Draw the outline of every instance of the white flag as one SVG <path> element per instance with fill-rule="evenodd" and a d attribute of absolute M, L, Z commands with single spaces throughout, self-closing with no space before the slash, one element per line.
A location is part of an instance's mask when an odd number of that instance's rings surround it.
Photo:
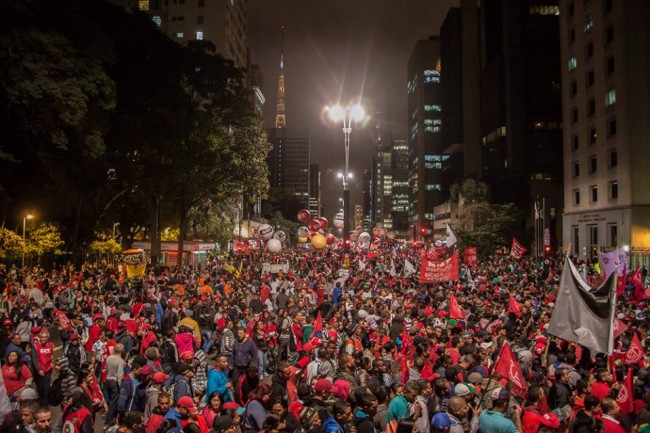
<path fill-rule="evenodd" d="M 457 239 L 455 235 L 448 224 L 446 226 L 446 242 L 447 248 L 450 248 L 457 243 Z"/>
<path fill-rule="evenodd" d="M 366 266 L 365 262 L 363 260 L 359 260 L 358 265 L 360 271 L 364 271 L 365 270 Z"/>
<path fill-rule="evenodd" d="M 404 265 L 404 273 L 407 277 L 412 274 L 416 272 L 416 270 L 412 263 L 407 259 L 406 258 Z"/>
<path fill-rule="evenodd" d="M 396 270 L 395 265 L 393 260 L 391 258 L 391 267 L 389 271 L 390 275 L 393 277 L 395 276 L 396 272 Z"/>

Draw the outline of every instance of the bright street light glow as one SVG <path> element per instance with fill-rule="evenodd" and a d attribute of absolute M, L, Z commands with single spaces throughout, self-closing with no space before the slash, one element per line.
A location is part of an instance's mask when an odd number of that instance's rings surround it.
<path fill-rule="evenodd" d="M 29 220 L 30 220 L 34 218 L 34 215 L 30 214 L 28 214 L 24 217 Z"/>
<path fill-rule="evenodd" d="M 362 121 L 365 117 L 365 111 L 361 105 L 359 104 L 355 104 L 350 110 L 350 115 L 353 121 L 359 122 Z"/>
<path fill-rule="evenodd" d="M 338 171 L 337 176 L 338 178 L 342 178 L 343 177 L 343 173 L 339 172 Z"/>
<path fill-rule="evenodd" d="M 336 106 L 331 107 L 328 109 L 328 113 L 331 120 L 337 122 L 343 119 L 345 115 L 345 111 L 340 105 L 336 105 Z"/>
<path fill-rule="evenodd" d="M 351 178 L 349 179 L 353 178 L 353 173 L 351 172 L 349 173 L 348 174 L 348 178 Z"/>

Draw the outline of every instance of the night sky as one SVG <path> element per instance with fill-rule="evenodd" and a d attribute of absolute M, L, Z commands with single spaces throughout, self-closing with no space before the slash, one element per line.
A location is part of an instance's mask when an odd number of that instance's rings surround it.
<path fill-rule="evenodd" d="M 342 125 L 329 122 L 323 112 L 325 105 L 339 103 L 346 104 L 360 100 L 371 116 L 377 111 L 390 114 L 390 122 L 383 125 L 387 134 L 391 131 L 393 138 L 406 139 L 407 104 L 406 99 L 407 69 L 408 60 L 417 40 L 436 35 L 449 8 L 458 5 L 458 0 L 248 0 L 248 31 L 251 61 L 260 65 L 264 79 L 264 92 L 266 99 L 265 119 L 268 127 L 274 126 L 280 44 L 280 26 L 286 25 L 284 50 L 285 54 L 286 115 L 288 128 L 308 128 L 310 133 L 311 161 L 320 165 L 325 216 L 331 221 L 339 207 L 338 198 L 342 196 L 342 184 L 335 174 L 344 169 L 344 151 Z M 350 158 L 351 170 L 356 177 L 351 182 L 352 197 L 351 210 L 355 204 L 361 204 L 361 181 L 363 170 L 370 167 L 374 150 L 375 120 L 370 117 L 364 125 L 353 125 Z"/>

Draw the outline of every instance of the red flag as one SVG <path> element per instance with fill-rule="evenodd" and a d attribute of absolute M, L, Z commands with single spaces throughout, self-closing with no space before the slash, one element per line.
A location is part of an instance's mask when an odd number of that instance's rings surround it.
<path fill-rule="evenodd" d="M 495 364 L 493 372 L 509 380 L 513 385 L 513 392 L 519 396 L 525 399 L 528 385 L 524 377 L 519 364 L 508 342 L 504 342 L 499 354 L 498 358 Z"/>
<path fill-rule="evenodd" d="M 521 317 L 522 313 L 519 309 L 519 305 L 515 298 L 511 295 L 509 297 L 509 302 L 508 313 L 512 313 L 516 315 L 517 317 Z"/>
<path fill-rule="evenodd" d="M 459 319 L 463 320 L 465 319 L 465 315 L 461 308 L 460 307 L 454 295 L 452 294 L 451 293 L 450 298 L 449 317 L 452 319 Z"/>
<path fill-rule="evenodd" d="M 615 318 L 614 321 L 614 329 L 613 334 L 615 339 L 623 333 L 628 329 L 628 324 L 627 326 L 624 322 L 617 318 Z"/>
<path fill-rule="evenodd" d="M 60 310 L 55 308 L 53 311 L 56 318 L 59 323 L 60 328 L 64 331 L 70 331 L 74 330 L 74 329 L 69 318 L 65 315 L 65 313 Z"/>
<path fill-rule="evenodd" d="M 626 364 L 634 364 L 639 362 L 643 359 L 644 351 L 636 332 L 635 332 L 632 338 L 632 341 L 629 348 L 625 353 L 625 357 L 624 362 Z"/>
<path fill-rule="evenodd" d="M 519 243 L 515 237 L 512 238 L 512 243 L 510 255 L 516 258 L 517 259 L 519 259 L 526 253 L 527 249 L 520 243 Z"/>
<path fill-rule="evenodd" d="M 623 295 L 625 289 L 627 277 L 627 269 L 625 265 L 624 267 L 622 277 L 617 280 L 617 292 L 616 290 L 617 297 L 619 297 Z"/>
<path fill-rule="evenodd" d="M 421 255 L 420 283 L 424 284 L 445 282 L 458 280 L 459 274 L 458 254 L 456 251 L 446 259 L 441 259 L 435 252 L 431 253 L 423 253 Z"/>
<path fill-rule="evenodd" d="M 620 413 L 623 414 L 632 413 L 634 409 L 633 394 L 633 369 L 630 368 L 626 377 L 622 384 L 617 397 L 616 400 L 620 408 Z"/>
<path fill-rule="evenodd" d="M 640 269 L 639 265 L 637 265 L 635 270 L 630 279 L 631 281 L 634 285 L 636 289 L 643 290 L 643 276 Z"/>
<path fill-rule="evenodd" d="M 323 325 L 321 313 L 319 310 L 315 321 L 314 322 L 314 328 L 313 333 L 314 337 L 322 338 L 322 329 Z"/>

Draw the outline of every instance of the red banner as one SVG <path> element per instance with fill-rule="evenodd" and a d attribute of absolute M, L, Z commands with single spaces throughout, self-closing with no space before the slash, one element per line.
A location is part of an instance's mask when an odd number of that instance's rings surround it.
<path fill-rule="evenodd" d="M 510 255 L 518 259 L 519 259 L 526 253 L 527 249 L 513 237 L 512 239 L 512 243 Z"/>
<path fill-rule="evenodd" d="M 478 265 L 477 251 L 477 247 L 468 247 L 464 249 L 463 259 L 463 263 L 466 265 L 472 266 L 474 265 Z"/>
<path fill-rule="evenodd" d="M 616 338 L 625 332 L 628 328 L 628 327 L 624 322 L 617 318 L 615 318 L 614 321 L 614 328 L 613 332 L 614 338 Z"/>
<path fill-rule="evenodd" d="M 632 364 L 639 363 L 643 358 L 645 352 L 636 332 L 634 332 L 631 343 L 629 347 L 628 351 L 625 352 L 625 356 L 624 363 L 627 364 Z"/>
<path fill-rule="evenodd" d="M 419 282 L 424 284 L 431 283 L 440 283 L 458 280 L 459 276 L 458 254 L 455 251 L 449 258 L 440 260 L 432 260 L 430 256 L 426 254 L 422 254 L 421 259 L 421 266 Z"/>
<path fill-rule="evenodd" d="M 509 298 L 509 302 L 508 313 L 512 313 L 516 315 L 516 316 L 521 318 L 522 314 L 519 308 L 520 305 L 512 295 L 510 295 Z"/>

